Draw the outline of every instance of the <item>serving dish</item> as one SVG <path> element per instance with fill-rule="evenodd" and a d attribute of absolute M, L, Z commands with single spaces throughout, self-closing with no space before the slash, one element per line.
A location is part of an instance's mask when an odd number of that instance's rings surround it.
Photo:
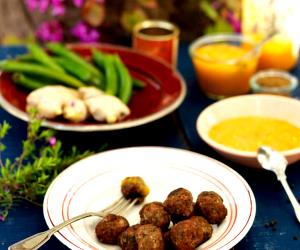
<path fill-rule="evenodd" d="M 213 99 L 222 99 L 226 97 L 239 95 L 249 93 L 249 80 L 251 75 L 255 73 L 259 55 L 259 50 L 256 46 L 256 43 L 244 35 L 233 33 L 223 34 L 209 34 L 198 38 L 192 42 L 189 48 L 189 54 L 193 64 L 198 81 L 197 82 L 202 91 L 209 97 Z"/>
<path fill-rule="evenodd" d="M 300 128 L 300 103 L 298 100 L 288 97 L 276 95 L 260 94 L 254 94 L 250 95 L 244 95 L 228 98 L 214 103 L 202 111 L 199 115 L 196 122 L 196 127 L 199 137 L 215 150 L 222 155 L 227 158 L 242 165 L 258 168 L 261 168 L 256 158 L 256 152 L 250 152 L 234 149 L 216 142 L 209 135 L 210 129 L 216 124 L 226 119 L 231 118 L 245 116 L 258 116 L 270 118 L 274 118 L 286 121 Z M 289 164 L 298 161 L 300 158 L 300 147 L 290 150 L 281 151 L 283 155 L 287 158 Z"/>
<path fill-rule="evenodd" d="M 133 96 L 129 104 L 131 114 L 123 121 L 112 124 L 101 123 L 92 120 L 80 123 L 72 123 L 61 119 L 51 120 L 47 120 L 43 122 L 43 126 L 61 130 L 85 132 L 94 131 L 105 131 L 121 129 L 133 127 L 148 123 L 161 118 L 175 110 L 182 102 L 186 94 L 186 87 L 185 82 L 181 75 L 170 66 L 162 61 L 154 59 L 142 53 L 136 51 L 130 48 L 106 44 L 97 45 L 93 44 L 70 44 L 69 47 L 80 54 L 84 57 L 89 58 L 91 54 L 92 49 L 96 48 L 108 53 L 118 53 L 128 68 L 132 76 L 142 81 L 146 84 L 145 88 L 136 92 Z M 12 81 L 10 73 L 2 73 L 0 76 L 0 105 L 8 112 L 16 117 L 28 122 L 28 116 L 25 110 L 27 92 L 16 86 Z"/>
<path fill-rule="evenodd" d="M 147 197 L 145 202 L 158 201 L 163 201 L 169 192 L 179 187 L 183 187 L 191 191 L 195 199 L 200 192 L 206 190 L 213 190 L 221 195 L 228 210 L 228 215 L 218 227 L 214 225 L 214 231 L 211 239 L 197 249 L 230 249 L 240 241 L 247 233 L 251 227 L 256 213 L 256 205 L 253 193 L 246 181 L 235 171 L 220 162 L 200 154 L 180 149 L 160 147 L 131 147 L 103 152 L 77 162 L 61 173 L 50 186 L 46 194 L 43 205 L 44 217 L 49 228 L 69 218 L 90 210 L 96 211 L 104 208 L 121 195 L 120 188 L 121 180 L 128 176 L 141 176 L 150 188 L 150 193 Z M 71 249 L 119 249 L 118 247 L 100 244 L 95 237 L 94 228 L 100 218 L 92 217 L 73 224 L 61 230 L 56 236 L 61 242 Z M 142 206 L 138 206 L 130 210 L 126 217 L 131 224 L 137 223 L 139 219 L 138 212 Z"/>

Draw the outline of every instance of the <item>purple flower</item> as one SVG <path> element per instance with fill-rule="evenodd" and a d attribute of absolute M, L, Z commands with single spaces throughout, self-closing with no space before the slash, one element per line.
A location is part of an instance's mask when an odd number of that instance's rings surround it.
<path fill-rule="evenodd" d="M 0 215 L 0 221 L 3 221 L 1 222 L 5 221 L 5 216 L 1 214 Z"/>
<path fill-rule="evenodd" d="M 78 39 L 83 42 L 95 42 L 99 40 L 100 36 L 99 32 L 95 29 L 90 27 L 86 24 L 82 22 L 78 22 L 71 30 L 71 34 Z"/>
<path fill-rule="evenodd" d="M 234 31 L 238 33 L 242 32 L 241 31 L 241 24 L 239 20 L 232 14 L 234 13 L 228 12 L 226 19 L 227 19 L 227 20 L 233 28 Z"/>
<path fill-rule="evenodd" d="M 40 26 L 39 26 L 37 31 L 36 34 L 39 39 L 44 42 L 49 41 L 51 41 L 58 42 L 63 40 L 63 30 L 59 22 L 55 20 L 47 22 L 42 23 Z"/>
<path fill-rule="evenodd" d="M 56 4 L 58 5 L 53 5 L 52 8 L 52 15 L 55 16 L 63 16 L 65 13 L 65 6 L 62 4 Z"/>
<path fill-rule="evenodd" d="M 39 10 L 39 12 L 44 13 L 50 8 L 53 16 L 60 16 L 64 15 L 65 11 L 65 9 L 64 0 L 26 0 L 25 4 L 30 11 Z"/>
<path fill-rule="evenodd" d="M 25 0 L 25 4 L 27 7 L 29 11 L 33 11 L 38 8 L 39 4 L 39 0 Z"/>
<path fill-rule="evenodd" d="M 39 3 L 40 1 L 39 6 L 39 10 L 41 13 L 45 13 L 49 6 L 49 0 L 40 0 Z"/>
<path fill-rule="evenodd" d="M 84 0 L 73 0 L 73 3 L 77 8 L 82 7 L 82 6 L 84 2 Z"/>
<path fill-rule="evenodd" d="M 49 143 L 51 146 L 55 146 L 56 142 L 56 138 L 53 136 L 49 139 Z"/>

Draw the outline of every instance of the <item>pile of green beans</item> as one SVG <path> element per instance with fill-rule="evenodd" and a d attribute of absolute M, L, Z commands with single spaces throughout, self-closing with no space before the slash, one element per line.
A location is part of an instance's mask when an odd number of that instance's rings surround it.
<path fill-rule="evenodd" d="M 118 54 L 112 54 L 106 53 L 96 50 L 92 50 L 92 62 L 86 60 L 78 54 L 59 43 L 49 43 L 45 46 L 50 53 L 47 53 L 45 49 L 36 44 L 27 45 L 28 53 L 20 56 L 15 59 L 9 59 L 0 61 L 0 70 L 7 72 L 11 72 L 13 81 L 20 86 L 29 90 L 33 90 L 45 86 L 52 84 L 62 84 L 73 88 L 77 88 L 87 86 L 94 86 L 104 91 L 105 93 L 116 96 L 126 104 L 130 101 L 134 88 L 140 89 L 145 87 L 144 83 L 132 77 L 129 72 L 126 66 L 121 59 Z"/>

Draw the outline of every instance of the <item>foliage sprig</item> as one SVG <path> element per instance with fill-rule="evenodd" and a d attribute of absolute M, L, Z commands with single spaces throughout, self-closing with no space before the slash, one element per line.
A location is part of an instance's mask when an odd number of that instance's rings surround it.
<path fill-rule="evenodd" d="M 41 124 L 42 120 L 38 119 L 34 111 L 31 111 L 31 120 L 28 124 L 27 133 L 27 138 L 23 141 L 21 154 L 13 160 L 7 159 L 3 161 L 1 154 L 7 147 L 2 142 L 11 127 L 5 120 L 0 126 L 0 165 L 1 170 L 0 175 L 0 220 L 4 221 L 13 205 L 20 200 L 26 200 L 38 205 L 42 205 L 43 198 L 49 186 L 55 177 L 63 170 L 71 164 L 94 153 L 93 151 L 88 151 L 81 152 L 74 146 L 66 154 L 63 149 L 61 141 L 57 140 L 55 136 L 55 131 L 48 129 L 42 129 Z"/>

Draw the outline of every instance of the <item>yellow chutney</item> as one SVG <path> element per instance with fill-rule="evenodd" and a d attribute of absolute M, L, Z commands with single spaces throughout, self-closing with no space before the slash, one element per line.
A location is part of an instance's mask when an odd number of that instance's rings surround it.
<path fill-rule="evenodd" d="M 257 116 L 240 116 L 242 117 L 233 118 L 222 121 L 213 126 L 209 132 L 209 136 L 215 141 L 226 146 L 239 150 L 255 152 L 261 145 L 269 146 L 280 151 L 293 149 L 300 146 L 300 128 L 286 121 L 278 119 L 268 118 Z"/>

